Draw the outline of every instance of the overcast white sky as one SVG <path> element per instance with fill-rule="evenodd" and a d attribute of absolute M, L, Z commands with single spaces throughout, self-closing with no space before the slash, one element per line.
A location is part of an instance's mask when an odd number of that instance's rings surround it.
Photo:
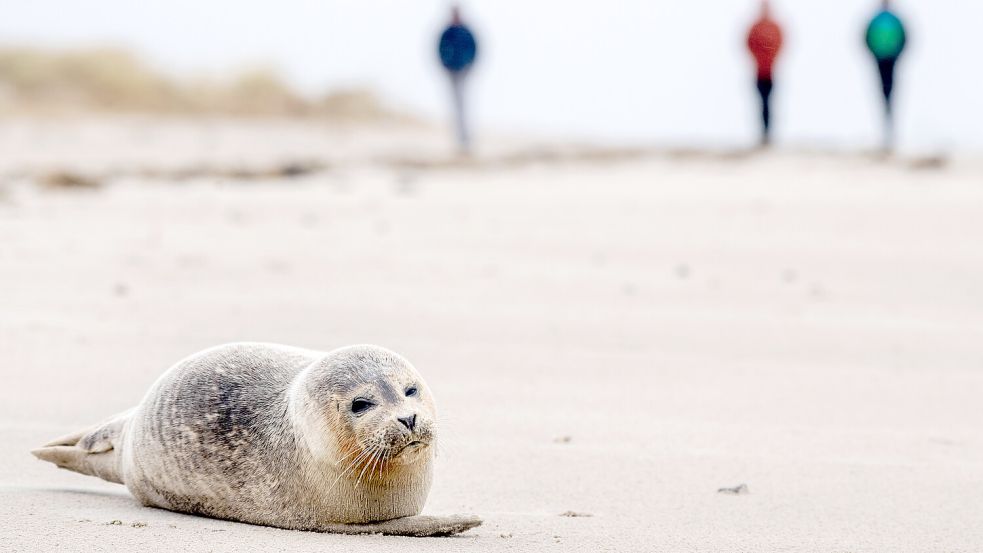
<path fill-rule="evenodd" d="M 470 0 L 461 3 L 479 38 L 480 60 L 471 83 L 474 114 L 482 127 L 586 139 L 697 145 L 730 145 L 752 142 L 758 130 L 751 63 L 743 45 L 745 30 L 757 12 L 757 0 L 614 0 L 605 3 L 568 0 Z M 292 82 L 310 91 L 357 85 L 375 88 L 390 103 L 436 118 L 446 116 L 448 91 L 435 57 L 435 38 L 447 15 L 447 0 L 279 0 L 275 2 L 176 0 L 149 3 L 130 0 L 0 0 L 0 43 L 67 46 L 103 44 L 126 45 L 167 70 L 219 71 L 256 62 L 275 63 Z M 773 0 L 776 15 L 786 30 L 786 46 L 776 70 L 776 140 L 793 145 L 845 146 L 877 144 L 880 112 L 875 68 L 863 46 L 861 33 L 880 0 Z M 910 43 L 900 69 L 897 95 L 901 147 L 913 150 L 983 150 L 983 40 L 978 29 L 983 21 L 983 3 L 960 0 L 898 0 L 895 5 L 908 24 Z"/>

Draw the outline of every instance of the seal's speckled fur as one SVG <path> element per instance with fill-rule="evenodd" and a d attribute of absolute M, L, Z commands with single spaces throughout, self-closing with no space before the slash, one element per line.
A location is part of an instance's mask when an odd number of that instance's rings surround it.
<path fill-rule="evenodd" d="M 195 514 L 285 528 L 350 533 L 382 533 L 417 536 L 454 534 L 479 525 L 481 520 L 470 516 L 419 517 L 429 491 L 436 434 L 435 410 L 429 389 L 411 364 L 394 352 L 372 345 L 346 347 L 326 353 L 271 344 L 239 343 L 215 347 L 184 359 L 165 372 L 137 407 L 87 430 L 62 438 L 32 452 L 38 457 L 68 469 L 124 484 L 145 505 Z M 363 412 L 353 412 L 352 403 L 358 397 L 374 404 Z M 415 415 L 411 426 L 397 420 Z"/>

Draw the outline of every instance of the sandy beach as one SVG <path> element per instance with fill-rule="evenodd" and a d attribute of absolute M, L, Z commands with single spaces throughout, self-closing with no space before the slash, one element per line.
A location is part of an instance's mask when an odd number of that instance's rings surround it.
<path fill-rule="evenodd" d="M 791 152 L 709 154 L 543 146 L 504 138 L 484 145 L 472 161 L 448 158 L 447 137 L 424 126 L 338 128 L 294 122 L 178 121 L 137 119 L 11 120 L 0 123 L 0 521 L 0 551 L 677 551 L 971 552 L 983 549 L 983 260 L 983 166 L 976 160 L 915 159 Z M 436 480 L 425 513 L 478 513 L 485 525 L 455 538 L 435 539 L 327 535 L 266 528 L 142 508 L 123 487 L 55 468 L 30 456 L 29 449 L 132 406 L 170 363 L 210 345 L 243 340 L 278 342 L 322 350 L 353 343 L 375 342 L 404 354 L 422 372 L 437 398 L 442 432 Z M 719 492 L 744 484 L 746 493 Z"/>

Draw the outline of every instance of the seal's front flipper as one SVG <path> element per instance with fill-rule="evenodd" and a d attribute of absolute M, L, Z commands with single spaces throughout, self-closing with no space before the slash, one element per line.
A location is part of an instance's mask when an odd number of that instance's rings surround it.
<path fill-rule="evenodd" d="M 482 520 L 476 516 L 468 515 L 435 516 L 423 515 L 417 515 L 380 522 L 363 524 L 333 524 L 320 529 L 325 532 L 348 534 L 379 534 L 415 537 L 432 537 L 449 536 L 461 533 L 482 524 Z"/>

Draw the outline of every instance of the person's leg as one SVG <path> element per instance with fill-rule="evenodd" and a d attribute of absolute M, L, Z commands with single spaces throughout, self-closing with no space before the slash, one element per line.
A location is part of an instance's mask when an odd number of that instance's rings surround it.
<path fill-rule="evenodd" d="M 878 65 L 882 86 L 882 90 L 885 102 L 886 110 L 891 113 L 891 97 L 893 89 L 894 74 L 897 58 L 878 59 Z"/>
<path fill-rule="evenodd" d="M 882 59 L 878 60 L 878 67 L 882 84 L 882 91 L 884 99 L 885 111 L 884 136 L 884 150 L 890 150 L 893 148 L 894 138 L 894 128 L 892 102 L 892 97 L 895 67 L 897 58 L 892 58 Z"/>
<path fill-rule="evenodd" d="M 762 136 L 761 140 L 762 144 L 768 144 L 770 141 L 770 96 L 774 82 L 769 78 L 758 78 L 757 83 L 757 89 L 761 98 L 762 108 Z"/>
<path fill-rule="evenodd" d="M 470 149 L 470 138 L 466 123 L 466 117 L 464 99 L 464 84 L 465 72 L 451 72 L 451 79 L 454 109 L 455 124 L 459 148 L 462 153 L 467 153 Z"/>

